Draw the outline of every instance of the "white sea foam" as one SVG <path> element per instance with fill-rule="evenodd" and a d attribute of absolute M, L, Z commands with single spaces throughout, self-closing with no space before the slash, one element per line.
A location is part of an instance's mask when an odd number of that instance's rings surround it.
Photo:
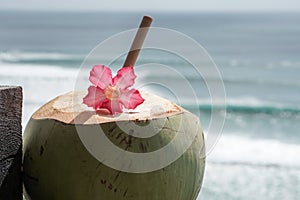
<path fill-rule="evenodd" d="M 245 137 L 237 136 L 242 134 L 235 133 L 237 134 L 223 134 L 215 147 L 208 156 L 208 161 L 215 162 L 233 164 L 267 165 L 274 165 L 286 167 L 300 167 L 300 159 L 298 159 L 300 152 L 300 145 L 285 143 L 277 140 L 271 139 L 252 139 Z"/>
<path fill-rule="evenodd" d="M 8 52 L 0 52 L 0 61 L 7 62 L 27 61 L 30 60 L 40 60 L 44 59 L 51 60 L 70 59 L 80 58 L 83 56 L 77 55 L 65 54 L 61 53 L 49 52 L 25 52 L 15 51 L 12 51 Z"/>
<path fill-rule="evenodd" d="M 243 107 L 243 106 L 247 107 L 251 107 L 255 108 L 260 107 L 272 107 L 280 109 L 281 108 L 285 108 L 286 106 L 286 104 L 282 104 L 277 102 L 264 100 L 258 98 L 253 96 L 241 96 L 237 97 L 227 97 L 226 100 L 226 105 L 229 106 Z M 218 100 L 217 103 L 218 105 Z"/>
<path fill-rule="evenodd" d="M 78 69 L 72 68 L 64 68 L 59 66 L 49 65 L 42 65 L 26 64 L 6 63 L 0 62 L 0 76 L 16 78 L 24 77 L 37 78 L 65 78 L 76 77 L 77 73 L 78 73 Z"/>
<path fill-rule="evenodd" d="M 183 106 L 188 108 L 192 108 L 195 107 L 195 103 L 199 103 L 198 104 L 201 108 L 215 106 L 218 107 L 222 107 L 226 106 L 228 108 L 247 108 L 251 109 L 251 108 L 255 109 L 266 108 L 282 110 L 282 109 L 293 110 L 300 110 L 300 108 L 298 105 L 283 103 L 272 101 L 265 100 L 252 96 L 240 96 L 238 97 L 226 97 L 226 101 L 224 103 L 223 99 L 214 99 L 213 103 L 212 100 L 207 98 L 200 98 L 196 99 L 188 98 L 180 98 L 181 103 L 180 101 L 179 103 Z"/>
<path fill-rule="evenodd" d="M 196 99 L 186 98 L 182 98 L 180 99 L 182 104 L 187 106 L 188 107 L 194 105 L 195 102 L 202 106 L 212 105 L 217 106 L 231 105 L 238 106 L 249 106 L 253 107 L 264 106 L 269 105 L 280 106 L 280 104 L 274 102 L 270 102 L 264 101 L 254 97 L 248 96 L 244 96 L 242 97 L 238 97 L 234 98 L 230 97 L 226 97 L 226 101 L 215 99 L 213 103 L 211 98 L 200 98 Z"/>

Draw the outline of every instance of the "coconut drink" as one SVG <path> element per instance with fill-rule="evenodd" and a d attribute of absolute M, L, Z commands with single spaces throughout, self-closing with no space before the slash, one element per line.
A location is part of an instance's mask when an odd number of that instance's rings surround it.
<path fill-rule="evenodd" d="M 94 66 L 90 74 L 90 80 L 92 84 L 87 91 L 74 91 L 57 97 L 45 104 L 33 114 L 25 130 L 24 137 L 24 153 L 23 160 L 24 182 L 27 198 L 33 200 L 60 200 L 64 199 L 81 200 L 85 199 L 94 200 L 163 200 L 195 200 L 201 188 L 205 166 L 205 149 L 202 128 L 198 117 L 172 102 L 148 92 L 132 89 L 136 76 L 133 68 L 138 52 L 129 53 L 123 68 L 119 70 L 116 76 L 112 78 L 112 73 L 109 68 L 103 65 Z M 141 41 L 139 35 L 138 31 L 136 39 Z M 143 20 L 141 27 L 145 25 Z"/>

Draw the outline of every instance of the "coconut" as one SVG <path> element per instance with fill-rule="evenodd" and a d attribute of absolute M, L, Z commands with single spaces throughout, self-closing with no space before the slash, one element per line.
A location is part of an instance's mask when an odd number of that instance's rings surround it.
<path fill-rule="evenodd" d="M 85 199 L 98 200 L 196 200 L 201 187 L 205 167 L 204 144 L 204 139 L 201 126 L 198 117 L 173 103 L 167 100 L 152 94 L 144 92 L 140 93 L 146 101 L 132 112 L 126 112 L 118 116 L 111 116 L 95 112 L 81 104 L 85 92 L 71 92 L 58 97 L 46 104 L 33 114 L 25 130 L 24 137 L 24 154 L 23 158 L 24 184 L 28 199 L 35 200 L 60 200 L 64 199 L 81 200 Z M 121 153 L 110 160 L 110 149 L 100 145 L 95 147 L 86 144 L 84 135 L 97 143 L 97 134 L 102 135 Z M 99 155 L 106 155 L 105 159 L 97 156 L 98 149 L 102 149 Z M 126 157 L 128 153 L 134 157 Z M 143 157 L 147 157 L 143 161 L 139 160 Z M 129 163 L 122 163 L 125 159 Z"/>

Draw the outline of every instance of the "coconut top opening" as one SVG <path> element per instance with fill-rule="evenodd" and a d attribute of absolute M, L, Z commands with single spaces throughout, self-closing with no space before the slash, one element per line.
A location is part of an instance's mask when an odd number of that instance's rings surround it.
<path fill-rule="evenodd" d="M 71 92 L 57 97 L 49 102 L 43 106 L 33 114 L 32 119 L 53 119 L 68 124 L 95 124 L 111 122 L 116 121 L 142 121 L 151 120 L 157 118 L 169 117 L 175 115 L 182 113 L 183 109 L 174 103 L 170 101 L 160 97 L 147 92 L 141 91 L 141 95 L 145 100 L 143 104 L 139 105 L 136 109 L 132 110 L 126 110 L 122 113 L 117 115 L 110 115 L 105 112 L 101 111 L 96 111 L 82 103 L 83 98 L 87 92 L 81 91 L 77 91 L 75 92 Z"/>

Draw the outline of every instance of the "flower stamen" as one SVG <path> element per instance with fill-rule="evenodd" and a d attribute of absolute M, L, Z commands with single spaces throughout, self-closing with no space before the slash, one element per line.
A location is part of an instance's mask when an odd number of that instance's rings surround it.
<path fill-rule="evenodd" d="M 119 89 L 115 86 L 108 86 L 105 90 L 105 95 L 107 99 L 111 100 L 115 100 L 119 98 L 120 97 L 120 93 Z"/>

